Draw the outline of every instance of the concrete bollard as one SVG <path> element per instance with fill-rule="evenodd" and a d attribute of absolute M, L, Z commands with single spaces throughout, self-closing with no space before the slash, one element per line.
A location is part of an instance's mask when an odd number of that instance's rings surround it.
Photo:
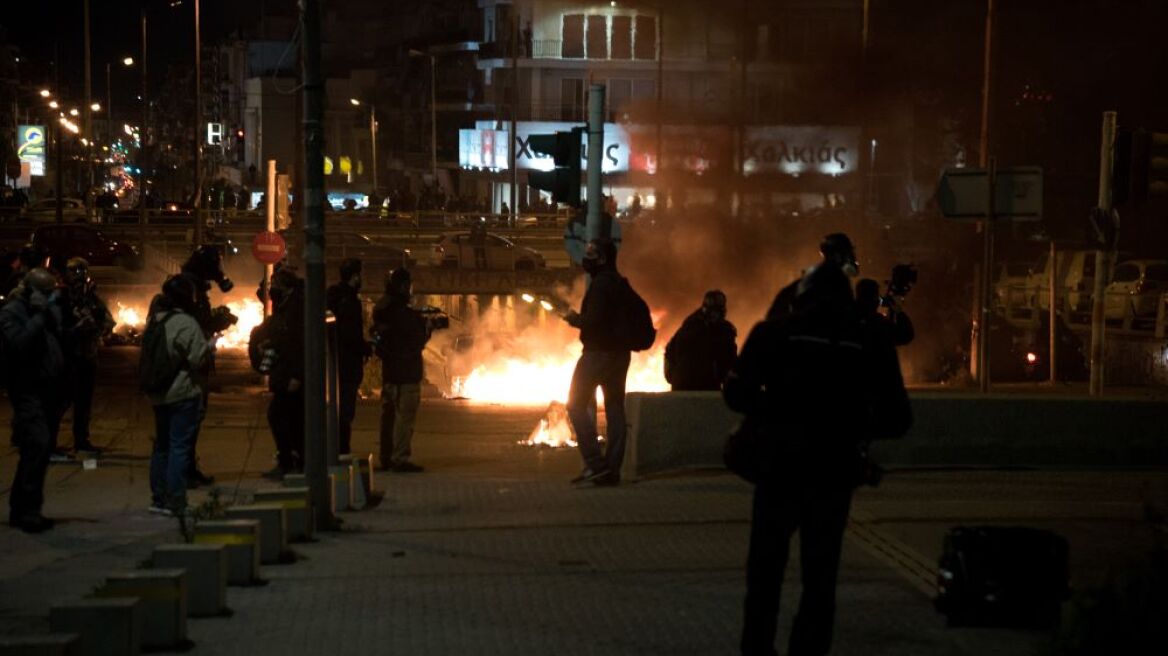
<path fill-rule="evenodd" d="M 352 487 L 353 497 L 355 501 L 352 505 L 359 510 L 365 505 L 357 502 L 363 499 L 367 501 L 374 491 L 373 470 L 373 454 L 363 456 L 352 454 L 347 454 L 339 457 L 341 464 L 351 464 L 353 468 L 353 477 L 354 483 Z"/>
<path fill-rule="evenodd" d="M 78 634 L 68 633 L 58 633 L 45 635 L 0 637 L 0 656 L 75 656 L 80 654 L 80 640 Z"/>
<path fill-rule="evenodd" d="M 226 589 L 228 573 L 228 561 L 227 546 L 223 544 L 208 544 L 169 544 L 157 546 L 152 555 L 152 566 L 156 568 L 184 569 L 187 573 L 187 614 L 193 617 L 209 617 L 223 615 L 226 611 Z"/>
<path fill-rule="evenodd" d="M 201 521 L 194 526 L 194 544 L 226 544 L 228 567 L 227 585 L 242 586 L 254 584 L 260 580 L 260 559 L 259 555 L 260 525 L 258 521 L 245 519 L 215 521 Z"/>
<path fill-rule="evenodd" d="M 286 487 L 274 489 L 256 491 L 253 498 L 253 503 L 277 503 L 285 507 L 286 517 L 287 535 L 290 542 L 304 541 L 311 541 L 314 529 L 308 487 L 296 488 Z"/>
<path fill-rule="evenodd" d="M 187 575 L 184 569 L 150 569 L 109 575 L 106 579 L 105 585 L 97 590 L 95 596 L 99 598 L 136 598 L 141 600 L 142 610 L 142 620 L 141 647 L 148 649 L 162 649 L 183 646 L 187 641 Z"/>
<path fill-rule="evenodd" d="M 282 486 L 292 488 L 301 488 L 308 487 L 307 477 L 303 474 L 286 474 L 282 480 Z"/>
<path fill-rule="evenodd" d="M 333 513 L 350 509 L 351 500 L 352 468 L 348 464 L 328 467 Z"/>
<path fill-rule="evenodd" d="M 143 623 L 142 601 L 137 598 L 98 598 L 72 601 L 55 604 L 50 608 L 50 630 L 54 633 L 73 633 L 79 636 L 77 653 L 86 656 L 136 656 L 140 649 Z"/>
<path fill-rule="evenodd" d="M 226 508 L 226 514 L 229 519 L 249 519 L 258 521 L 260 525 L 260 561 L 264 564 L 279 563 L 287 550 L 287 529 L 286 512 L 283 505 L 276 503 L 234 506 Z"/>

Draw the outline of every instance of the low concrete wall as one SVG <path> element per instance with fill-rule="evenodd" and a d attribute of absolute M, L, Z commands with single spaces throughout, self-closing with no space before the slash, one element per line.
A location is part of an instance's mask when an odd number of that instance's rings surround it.
<path fill-rule="evenodd" d="M 911 394 L 915 418 L 913 429 L 903 439 L 876 443 L 871 450 L 876 460 L 886 467 L 1019 467 L 1168 466 L 1168 402 L 1148 399 L 1093 399 L 1055 395 L 981 395 L 968 393 L 923 391 Z M 628 480 L 650 473 L 693 468 L 722 467 L 722 442 L 741 417 L 728 410 L 717 392 L 686 392 L 682 393 L 630 394 L 627 400 L 630 428 L 628 452 L 622 474 Z"/>

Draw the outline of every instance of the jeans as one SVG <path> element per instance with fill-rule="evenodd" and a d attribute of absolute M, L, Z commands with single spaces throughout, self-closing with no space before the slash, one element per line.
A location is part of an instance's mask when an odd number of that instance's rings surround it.
<path fill-rule="evenodd" d="M 341 380 L 339 384 L 338 413 L 339 424 L 338 441 L 338 454 L 351 454 L 352 423 L 355 417 L 357 396 L 361 380 L 349 381 Z"/>
<path fill-rule="evenodd" d="M 174 403 L 154 406 L 156 434 L 150 464 L 150 482 L 153 505 L 179 511 L 186 508 L 187 473 L 193 454 L 193 446 L 202 413 L 202 399 L 197 397 Z"/>
<path fill-rule="evenodd" d="M 773 655 L 783 578 L 789 555 L 790 540 L 797 528 L 800 535 L 800 559 L 803 590 L 789 641 L 788 656 L 824 656 L 830 651 L 833 629 L 837 573 L 853 488 L 849 481 L 831 481 L 830 475 L 809 483 L 815 476 L 802 476 L 794 472 L 780 480 L 760 484 L 755 488 L 747 572 L 747 589 L 741 647 L 742 656 Z"/>
<path fill-rule="evenodd" d="M 66 402 L 71 403 L 73 412 L 72 423 L 73 443 L 75 450 L 90 445 L 90 426 L 92 414 L 92 406 L 97 376 L 97 361 L 81 357 L 74 365 L 70 373 L 69 388 L 70 395 Z"/>
<path fill-rule="evenodd" d="M 13 409 L 12 427 L 13 441 L 19 450 L 19 459 L 9 498 L 11 519 L 37 516 L 41 514 L 44 498 L 44 486 L 50 454 L 56 445 L 56 428 L 59 424 L 61 403 L 54 392 L 47 388 L 43 390 L 7 390 Z"/>
<path fill-rule="evenodd" d="M 302 470 L 305 444 L 304 407 L 304 395 L 302 389 L 295 392 L 274 392 L 268 408 L 268 420 L 277 451 L 277 460 L 280 468 L 287 472 Z"/>
<path fill-rule="evenodd" d="M 569 416 L 585 466 L 595 471 L 609 470 L 614 476 L 619 476 L 625 450 L 627 429 L 624 403 L 627 372 L 630 364 L 630 352 L 611 352 L 585 351 L 577 362 L 572 379 L 567 408 Z M 594 402 L 597 386 L 603 390 L 607 425 L 607 450 L 602 456 L 598 440 L 598 431 L 595 416 L 590 409 Z"/>
<path fill-rule="evenodd" d="M 382 411 L 380 426 L 380 462 L 383 467 L 397 466 L 409 462 L 411 454 L 411 445 L 417 413 L 420 403 L 421 384 L 387 384 L 383 387 L 381 399 Z"/>

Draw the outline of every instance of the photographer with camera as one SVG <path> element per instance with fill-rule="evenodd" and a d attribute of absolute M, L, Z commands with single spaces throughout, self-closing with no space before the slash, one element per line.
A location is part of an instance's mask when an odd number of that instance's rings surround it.
<path fill-rule="evenodd" d="M 73 436 L 73 452 L 79 456 L 98 455 L 101 451 L 90 442 L 90 423 L 93 397 L 97 378 L 98 352 L 102 339 L 111 333 L 115 323 L 105 303 L 96 295 L 96 286 L 90 277 L 88 262 L 79 256 L 67 260 L 64 276 L 65 288 L 63 314 L 64 319 L 63 342 L 65 354 L 67 394 L 62 412 L 71 404 L 73 408 L 72 428 Z M 55 454 L 55 460 L 68 460 L 68 456 L 59 450 Z"/>
<path fill-rule="evenodd" d="M 303 384 L 304 376 L 304 321 L 303 298 L 304 281 L 287 267 L 273 275 L 269 291 L 272 303 L 272 315 L 252 332 L 248 349 L 255 369 L 268 376 L 269 391 L 273 394 L 266 414 L 277 452 L 277 466 L 265 473 L 265 477 L 280 480 L 285 474 L 302 472 L 303 468 L 305 430 L 303 410 L 304 400 Z"/>
<path fill-rule="evenodd" d="M 420 405 L 421 383 L 424 374 L 422 353 L 434 327 L 420 311 L 410 306 L 412 291 L 412 280 L 408 269 L 400 268 L 393 271 L 386 280 L 385 295 L 377 302 L 373 311 L 373 335 L 376 355 L 382 360 L 382 379 L 380 435 L 380 463 L 383 470 L 404 473 L 422 472 L 425 468 L 410 461 L 412 439 L 417 412 Z"/>
<path fill-rule="evenodd" d="M 62 310 L 56 278 L 45 268 L 38 267 L 28 270 L 0 310 L 0 351 L 5 359 L 0 373 L 13 409 L 12 424 L 13 441 L 19 450 L 19 459 L 9 497 L 10 512 L 9 524 L 28 533 L 38 533 L 52 528 L 54 523 L 42 515 L 45 476 L 55 441 L 61 414 L 61 392 L 64 370 L 64 356 L 61 342 Z"/>
<path fill-rule="evenodd" d="M 881 333 L 884 339 L 895 347 L 905 346 L 913 341 L 915 334 L 913 325 L 902 305 L 902 300 L 916 280 L 916 271 L 909 265 L 897 265 L 893 271 L 893 278 L 889 283 L 887 294 L 881 296 L 878 282 L 871 279 L 861 279 L 856 286 L 856 303 L 862 320 L 873 329 Z M 887 312 L 880 312 L 883 307 Z"/>

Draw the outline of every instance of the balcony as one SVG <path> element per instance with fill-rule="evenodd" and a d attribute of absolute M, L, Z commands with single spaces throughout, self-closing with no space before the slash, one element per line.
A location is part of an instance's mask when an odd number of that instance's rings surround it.
<path fill-rule="evenodd" d="M 562 59 L 562 40 L 556 39 L 541 39 L 532 41 L 532 59 Z"/>

